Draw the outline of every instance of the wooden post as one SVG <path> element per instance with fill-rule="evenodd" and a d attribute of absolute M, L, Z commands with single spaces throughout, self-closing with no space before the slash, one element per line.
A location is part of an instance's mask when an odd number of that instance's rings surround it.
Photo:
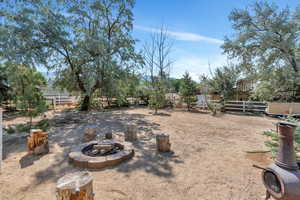
<path fill-rule="evenodd" d="M 55 111 L 56 109 L 56 97 L 54 97 L 53 100 L 53 105 Z"/>
<path fill-rule="evenodd" d="M 2 166 L 3 150 L 3 138 L 2 123 L 2 114 L 3 112 L 1 107 L 0 109 L 0 175 L 1 173 Z"/>
<path fill-rule="evenodd" d="M 137 126 L 133 123 L 128 123 L 126 128 L 125 135 L 125 141 L 133 141 L 137 140 Z"/>
<path fill-rule="evenodd" d="M 48 135 L 47 133 L 39 129 L 32 129 L 30 132 L 30 136 L 31 137 L 27 138 L 27 142 L 28 152 L 37 155 L 41 154 L 45 154 L 49 152 Z"/>
<path fill-rule="evenodd" d="M 72 173 L 64 176 L 58 180 L 56 188 L 56 194 L 57 200 L 94 200 L 93 185 L 93 180 L 90 173 L 81 171 L 79 172 Z"/>
<path fill-rule="evenodd" d="M 170 152 L 171 143 L 169 141 L 169 135 L 167 134 L 157 134 L 156 136 L 157 150 L 160 152 Z"/>
<path fill-rule="evenodd" d="M 246 112 L 245 107 L 245 101 L 243 101 L 243 112 Z"/>

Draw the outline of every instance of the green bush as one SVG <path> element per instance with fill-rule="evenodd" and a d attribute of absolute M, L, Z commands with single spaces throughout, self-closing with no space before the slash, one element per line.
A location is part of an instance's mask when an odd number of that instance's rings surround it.
<path fill-rule="evenodd" d="M 30 124 L 28 123 L 26 124 L 18 124 L 15 126 L 18 133 L 19 132 L 29 132 L 30 130 Z"/>
<path fill-rule="evenodd" d="M 150 108 L 155 110 L 155 114 L 157 114 L 157 110 L 164 107 L 166 104 L 166 98 L 165 91 L 162 89 L 156 89 L 152 91 L 150 95 L 149 104 Z"/>
<path fill-rule="evenodd" d="M 214 117 L 220 109 L 220 106 L 217 104 L 206 102 L 206 104 L 208 108 L 211 112 Z"/>
<path fill-rule="evenodd" d="M 47 131 L 49 129 L 50 125 L 50 123 L 48 119 L 44 119 L 40 121 L 34 126 L 34 127 L 38 129 L 42 129 L 43 131 Z"/>
<path fill-rule="evenodd" d="M 11 134 L 15 133 L 15 129 L 13 127 L 9 126 L 7 127 L 9 128 L 5 128 L 3 129 L 7 132 L 5 133 Z"/>

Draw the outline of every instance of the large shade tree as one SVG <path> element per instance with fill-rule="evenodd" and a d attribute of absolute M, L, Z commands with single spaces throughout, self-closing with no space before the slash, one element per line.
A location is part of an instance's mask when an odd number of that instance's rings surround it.
<path fill-rule="evenodd" d="M 139 55 L 135 53 L 134 47 L 135 41 L 131 36 L 133 16 L 132 11 L 134 4 L 134 0 L 116 0 L 112 1 L 106 0 L 49 0 L 45 1 L 39 0 L 33 0 L 31 1 L 4 1 L 3 9 L 1 13 L 4 17 L 2 21 L 0 43 L 4 48 L 1 49 L 1 55 L 4 59 L 33 66 L 45 65 L 50 69 L 54 69 L 59 75 L 60 82 L 65 83 L 67 88 L 80 91 L 82 96 L 81 110 L 89 110 L 91 98 L 95 90 L 104 86 L 108 79 L 113 76 L 116 69 L 129 69 L 136 66 Z M 70 81 L 61 81 L 64 77 Z"/>
<path fill-rule="evenodd" d="M 246 74 L 250 74 L 258 80 L 259 85 L 257 93 L 260 88 L 274 94 L 273 99 L 278 99 L 300 100 L 300 65 L 299 61 L 300 57 L 300 30 L 300 8 L 292 14 L 289 8 L 279 9 L 276 5 L 265 2 L 258 2 L 244 9 L 236 9 L 232 11 L 229 18 L 235 31 L 234 36 L 230 38 L 226 36 L 224 45 L 222 47 L 225 53 L 238 61 Z M 265 87 L 270 80 L 275 80 L 277 76 L 285 77 L 284 82 L 278 82 L 274 81 L 273 87 Z M 272 99 L 270 96 L 268 100 Z"/>

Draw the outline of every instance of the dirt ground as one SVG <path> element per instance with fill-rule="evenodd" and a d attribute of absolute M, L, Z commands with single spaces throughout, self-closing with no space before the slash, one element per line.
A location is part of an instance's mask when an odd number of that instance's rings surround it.
<path fill-rule="evenodd" d="M 263 131 L 274 127 L 275 120 L 267 117 L 249 116 L 226 114 L 214 117 L 207 113 L 195 112 L 191 113 L 178 110 L 164 110 L 158 115 L 153 116 L 147 108 L 135 108 L 105 112 L 80 113 L 73 111 L 58 111 L 48 115 L 52 120 L 53 126 L 49 132 L 50 148 L 49 154 L 31 159 L 26 155 L 26 144 L 24 139 L 9 143 L 4 146 L 4 160 L 2 172 L 0 176 L 0 200 L 55 200 L 55 188 L 57 180 L 67 173 L 82 170 L 69 165 L 67 156 L 73 147 L 82 142 L 84 128 L 91 124 L 96 125 L 102 133 L 111 128 L 116 139 L 123 141 L 124 123 L 132 120 L 139 125 L 139 140 L 133 144 L 136 153 L 134 158 L 117 166 L 95 171 L 91 171 L 94 181 L 95 200 L 210 200 L 263 200 L 265 192 L 261 179 L 261 171 L 252 167 L 252 163 L 264 167 L 271 163 L 270 155 L 265 153 L 259 154 L 249 154 L 245 151 L 266 150 L 264 143 L 266 137 L 262 135 Z M 172 146 L 173 154 L 160 154 L 156 153 L 155 138 L 156 133 L 169 133 Z M 6 119 L 5 124 L 11 124 L 16 123 L 18 119 Z"/>

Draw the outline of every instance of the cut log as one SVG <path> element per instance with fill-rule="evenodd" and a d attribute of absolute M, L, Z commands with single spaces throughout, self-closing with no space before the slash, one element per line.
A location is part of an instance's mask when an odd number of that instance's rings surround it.
<path fill-rule="evenodd" d="M 84 140 L 85 142 L 89 142 L 96 139 L 97 135 L 96 127 L 94 126 L 89 126 L 91 127 L 87 127 L 85 130 L 84 136 Z"/>
<path fill-rule="evenodd" d="M 137 126 L 133 123 L 128 123 L 126 127 L 125 136 L 125 141 L 133 141 L 137 140 Z"/>
<path fill-rule="evenodd" d="M 156 136 L 157 150 L 160 152 L 170 152 L 171 144 L 169 141 L 169 135 L 165 134 L 157 134 Z"/>
<path fill-rule="evenodd" d="M 27 142 L 28 152 L 31 153 L 38 155 L 41 154 L 45 154 L 49 152 L 48 135 L 47 133 L 39 129 L 32 129 L 30 132 L 30 136 L 31 137 L 27 138 Z"/>
<path fill-rule="evenodd" d="M 82 172 L 77 172 L 69 174 L 66 175 L 59 179 L 57 183 L 56 190 L 56 194 L 57 200 L 94 200 L 93 186 L 92 183 L 93 181 L 90 173 L 80 171 Z"/>
<path fill-rule="evenodd" d="M 99 150 L 108 150 L 109 151 L 113 149 L 114 148 L 113 144 L 96 144 L 98 145 L 94 145 L 93 148 Z"/>

